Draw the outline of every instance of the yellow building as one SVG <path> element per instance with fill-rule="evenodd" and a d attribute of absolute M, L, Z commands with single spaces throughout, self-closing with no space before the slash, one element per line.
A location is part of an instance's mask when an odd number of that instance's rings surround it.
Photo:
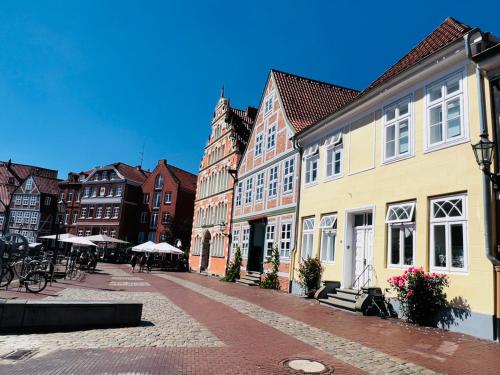
<path fill-rule="evenodd" d="M 426 271 L 449 274 L 448 298 L 458 308 L 446 328 L 452 329 L 492 339 L 497 338 L 494 329 L 496 311 L 495 272 L 497 239 L 493 213 L 485 222 L 485 212 L 495 212 L 495 199 L 488 178 L 478 167 L 471 144 L 488 137 L 495 139 L 497 130 L 494 124 L 491 90 L 499 53 L 492 37 L 455 20 L 448 18 L 424 40 L 361 93 L 353 102 L 295 136 L 302 153 L 302 168 L 297 249 L 291 278 L 297 280 L 296 269 L 301 258 L 319 256 L 324 267 L 323 280 L 339 282 L 344 293 L 370 286 L 388 288 L 388 277 L 401 274 L 410 266 L 422 266 Z M 482 55 L 489 61 L 488 72 L 484 71 L 476 58 Z M 349 307 L 350 297 L 337 299 L 339 307 Z M 490 51 L 488 55 L 479 53 L 485 49 Z"/>

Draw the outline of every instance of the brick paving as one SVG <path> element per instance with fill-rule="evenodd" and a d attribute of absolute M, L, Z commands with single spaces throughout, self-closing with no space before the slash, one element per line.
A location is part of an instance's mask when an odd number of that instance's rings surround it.
<path fill-rule="evenodd" d="M 6 360 L 0 361 L 0 374 L 268 374 L 287 374 L 281 362 L 288 358 L 305 358 L 319 360 L 335 370 L 335 374 L 388 373 L 423 373 L 427 372 L 491 374 L 498 373 L 500 348 L 498 344 L 438 330 L 417 328 L 394 320 L 384 321 L 374 317 L 364 317 L 327 308 L 300 298 L 276 292 L 226 283 L 196 274 L 170 273 L 130 273 L 130 267 L 118 265 L 99 265 L 100 272 L 86 276 L 83 281 L 65 281 L 54 283 L 42 297 L 15 291 L 0 291 L 0 298 L 105 298 L 144 298 L 145 308 L 151 310 L 143 315 L 153 324 L 138 327 L 70 332 L 72 341 L 49 341 L 60 333 L 41 334 L 39 352 L 32 358 L 15 362 Z M 25 335 L 19 335 L 7 343 L 4 336 L 0 336 L 0 352 L 16 348 L 21 349 L 27 345 L 16 340 Z M 147 332 L 167 332 L 164 343 Z M 84 347 L 83 342 L 94 343 Z M 134 333 L 126 332 L 134 329 L 139 331 Z M 149 284 L 136 286 L 132 283 Z"/>

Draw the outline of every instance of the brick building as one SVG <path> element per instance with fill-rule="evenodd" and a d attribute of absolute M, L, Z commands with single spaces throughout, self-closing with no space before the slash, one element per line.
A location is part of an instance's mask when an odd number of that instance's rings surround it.
<path fill-rule="evenodd" d="M 228 258 L 230 238 L 230 222 L 232 213 L 233 191 L 234 180 L 230 173 L 235 170 L 246 146 L 255 119 L 256 109 L 249 106 L 245 111 L 231 107 L 229 99 L 224 97 L 223 90 L 216 106 L 211 125 L 211 133 L 205 147 L 198 178 L 190 256 L 189 264 L 192 269 L 201 271 L 205 270 L 215 274 L 224 274 Z"/>
<path fill-rule="evenodd" d="M 26 237 L 30 243 L 37 242 L 37 237 L 53 233 L 57 206 L 58 186 L 57 171 L 39 167 L 12 163 L 8 162 L 0 162 L 0 233 L 19 233 Z"/>
<path fill-rule="evenodd" d="M 142 184 L 142 192 L 138 241 L 140 243 L 150 240 L 156 242 L 166 242 L 176 245 L 179 240 L 182 248 L 189 248 L 192 225 L 197 176 L 184 170 L 168 164 L 166 160 L 159 160 L 158 164 Z"/>
<path fill-rule="evenodd" d="M 66 216 L 69 231 L 79 236 L 86 236 L 98 234 L 104 234 L 131 242 L 137 242 L 140 205 L 142 194 L 141 186 L 148 177 L 150 173 L 138 167 L 134 167 L 118 162 L 113 164 L 95 168 L 87 172 L 76 174 L 70 173 L 67 180 L 60 184 L 61 195 L 68 203 L 68 209 Z"/>
<path fill-rule="evenodd" d="M 77 235 L 76 225 L 80 214 L 80 206 L 83 182 L 89 175 L 90 171 L 86 172 L 82 172 L 78 173 L 70 172 L 67 179 L 59 183 L 60 192 L 59 199 L 62 199 L 67 204 L 66 213 L 64 219 L 65 232 Z"/>
<path fill-rule="evenodd" d="M 356 91 L 278 71 L 271 70 L 263 94 L 255 123 L 247 147 L 238 167 L 232 221 L 232 255 L 237 245 L 241 248 L 246 273 L 250 272 L 257 277 L 268 268 L 264 261 L 271 256 L 274 246 L 278 246 L 281 262 L 279 273 L 282 288 L 286 290 L 289 286 L 289 272 L 296 236 L 296 215 L 299 189 L 300 163 L 300 156 L 292 141 L 294 135 L 339 108 L 358 94 Z M 253 283 L 255 277 L 247 277 L 248 283 Z"/>

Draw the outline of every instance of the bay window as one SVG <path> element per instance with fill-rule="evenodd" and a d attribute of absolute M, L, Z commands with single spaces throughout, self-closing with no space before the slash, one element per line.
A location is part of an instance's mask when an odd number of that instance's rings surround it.
<path fill-rule="evenodd" d="M 321 234 L 321 252 L 320 257 L 321 261 L 331 263 L 335 261 L 335 244 L 337 229 L 337 215 L 333 214 L 331 215 L 327 215 L 322 217 L 320 224 Z"/>
<path fill-rule="evenodd" d="M 455 271 L 462 272 L 467 271 L 467 224 L 466 195 L 458 195 L 456 196 L 432 199 L 430 203 L 430 251 L 431 267 L 436 270 L 441 271 Z"/>
<path fill-rule="evenodd" d="M 415 265 L 415 222 L 414 218 L 415 202 L 408 202 L 404 203 L 392 204 L 388 207 L 386 219 L 388 234 L 388 265 L 391 267 L 406 267 Z"/>
<path fill-rule="evenodd" d="M 462 140 L 466 138 L 466 130 L 464 124 L 464 116 L 463 81 L 462 72 L 454 74 L 447 78 L 432 84 L 427 87 L 427 147 L 433 147 Z"/>

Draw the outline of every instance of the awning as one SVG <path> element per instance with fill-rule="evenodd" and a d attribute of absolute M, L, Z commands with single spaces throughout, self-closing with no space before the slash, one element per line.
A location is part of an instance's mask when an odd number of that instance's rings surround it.
<path fill-rule="evenodd" d="M 185 253 L 181 250 L 165 242 L 161 242 L 163 243 L 155 244 L 154 248 L 154 252 L 163 253 L 177 254 L 180 255 Z"/>
<path fill-rule="evenodd" d="M 76 237 L 75 235 L 68 233 L 63 233 L 58 235 L 59 240 L 63 240 L 64 239 Z M 38 238 L 42 239 L 56 239 L 56 235 L 48 235 L 46 236 L 42 236 Z"/>
<path fill-rule="evenodd" d="M 139 252 L 153 252 L 153 246 L 156 245 L 153 241 L 149 241 L 133 247 L 132 246 L 132 251 Z"/>
<path fill-rule="evenodd" d="M 79 237 L 75 236 L 75 237 L 68 238 L 60 240 L 60 242 L 69 243 L 81 246 L 97 246 L 96 244 L 89 240 L 83 237 Z"/>
<path fill-rule="evenodd" d="M 125 241 L 115 238 L 108 236 L 104 234 L 98 234 L 100 235 L 95 235 L 83 237 L 93 242 L 97 242 L 114 243 L 118 243 L 125 244 L 129 242 Z"/>

